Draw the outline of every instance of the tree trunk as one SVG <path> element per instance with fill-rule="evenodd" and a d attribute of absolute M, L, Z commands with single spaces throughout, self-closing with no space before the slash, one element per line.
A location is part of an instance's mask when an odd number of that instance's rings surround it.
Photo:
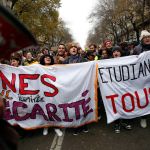
<path fill-rule="evenodd" d="M 133 28 L 136 33 L 137 42 L 139 43 L 140 42 L 139 37 L 139 30 L 136 26 L 136 23 L 134 22 L 132 23 L 133 27 Z"/>
<path fill-rule="evenodd" d="M 145 29 L 144 23 L 145 19 L 144 15 L 145 13 L 145 3 L 146 5 L 145 0 L 143 0 L 142 7 L 142 29 Z"/>

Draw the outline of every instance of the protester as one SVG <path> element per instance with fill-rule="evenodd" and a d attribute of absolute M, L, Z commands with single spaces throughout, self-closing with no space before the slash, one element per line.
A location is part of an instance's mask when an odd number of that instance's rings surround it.
<path fill-rule="evenodd" d="M 112 57 L 115 58 L 121 57 L 123 52 L 122 51 L 121 47 L 119 46 L 115 46 L 114 48 L 113 46 L 112 53 Z"/>
<path fill-rule="evenodd" d="M 76 44 L 72 43 L 69 48 L 69 52 L 70 56 L 64 61 L 64 64 L 68 64 L 77 63 L 86 62 L 87 60 L 79 55 L 78 52 L 78 46 L 77 48 Z M 78 135 L 78 134 L 81 130 L 86 133 L 88 132 L 88 128 L 87 125 L 84 125 L 84 126 L 76 128 L 74 128 L 73 136 L 74 135 Z"/>
<path fill-rule="evenodd" d="M 134 49 L 136 45 L 136 42 L 134 40 L 133 42 L 129 42 L 128 45 L 128 47 L 129 55 L 133 55 Z"/>
<path fill-rule="evenodd" d="M 89 51 L 87 51 L 86 56 L 87 60 L 90 61 L 94 61 L 95 59 L 95 54 L 93 52 Z"/>
<path fill-rule="evenodd" d="M 98 55 L 97 57 L 98 53 L 98 52 L 96 44 L 91 44 L 90 43 L 88 52 L 89 54 L 88 55 L 92 57 L 90 58 L 87 57 L 88 60 L 93 61 L 94 60 L 98 60 Z M 94 59 L 93 57 L 94 55 Z"/>
<path fill-rule="evenodd" d="M 120 133 L 121 129 L 121 127 L 126 128 L 124 129 L 131 130 L 132 128 L 132 127 L 130 123 L 131 121 L 127 119 L 126 120 L 124 119 L 120 120 L 122 119 L 117 119 L 119 120 L 114 121 L 114 125 L 115 123 L 114 127 L 115 133 Z M 115 58 L 122 57 L 123 53 L 123 52 L 120 46 L 115 46 L 114 48 L 113 46 L 112 53 L 112 57 Z"/>
<path fill-rule="evenodd" d="M 110 40 L 105 40 L 104 43 L 104 47 L 107 49 L 112 49 L 113 45 L 112 47 L 112 41 Z"/>
<path fill-rule="evenodd" d="M 10 61 L 10 65 L 15 67 L 19 67 L 21 64 L 21 56 L 17 53 L 15 53 L 11 56 Z M 20 126 L 17 125 L 12 127 L 19 133 L 20 138 L 21 138 L 25 137 L 26 133 L 25 130 L 20 127 Z"/>
<path fill-rule="evenodd" d="M 21 58 L 19 56 L 15 55 L 13 56 L 11 56 L 10 61 L 10 65 L 15 67 L 19 67 L 17 66 L 21 65 Z"/>
<path fill-rule="evenodd" d="M 141 30 L 140 40 L 140 44 L 135 47 L 134 50 L 133 54 L 135 55 L 139 55 L 141 53 L 145 51 L 149 51 L 150 49 L 150 32 L 146 31 L 148 30 L 143 30 L 142 32 Z"/>
<path fill-rule="evenodd" d="M 85 58 L 86 56 L 86 51 L 84 50 L 80 47 L 78 47 L 78 53 L 80 56 Z"/>
<path fill-rule="evenodd" d="M 122 51 L 122 56 L 129 56 L 130 54 L 130 52 L 128 46 L 128 42 L 126 41 L 123 42 L 118 45 L 121 47 Z"/>
<path fill-rule="evenodd" d="M 103 113 L 102 115 L 103 112 L 106 113 L 105 110 L 103 101 L 101 91 L 99 86 L 97 90 L 98 94 L 98 119 L 100 120 L 102 116 L 103 118 Z M 107 52 L 106 48 L 101 48 L 101 50 L 99 52 L 99 58 L 100 60 L 107 59 L 111 58 L 110 54 L 108 54 L 108 50 Z"/>
<path fill-rule="evenodd" d="M 110 54 L 108 53 L 107 49 L 103 48 L 101 51 L 101 59 L 109 59 L 110 58 Z"/>
<path fill-rule="evenodd" d="M 57 52 L 55 59 L 55 63 L 58 64 L 63 64 L 63 63 L 68 56 L 67 55 L 67 49 L 65 45 L 63 44 L 59 44 Z"/>
<path fill-rule="evenodd" d="M 86 62 L 87 60 L 79 55 L 77 50 L 77 46 L 74 44 L 72 44 L 69 48 L 69 52 L 70 56 L 64 61 L 64 64 L 77 63 Z"/>
<path fill-rule="evenodd" d="M 143 30 L 142 32 L 141 30 L 140 40 L 140 44 L 134 48 L 133 55 L 138 55 L 143 52 L 145 51 L 149 51 L 150 49 L 150 32 L 146 31 L 148 30 Z M 142 128 L 146 128 L 147 127 L 147 123 L 146 116 L 142 116 L 144 117 L 141 117 L 140 122 L 140 124 Z"/>
<path fill-rule="evenodd" d="M 105 40 L 103 44 L 103 48 L 105 48 L 108 52 L 109 55 L 112 56 L 112 51 L 113 45 L 111 40 Z"/>
<path fill-rule="evenodd" d="M 26 50 L 22 50 L 22 64 L 23 64 L 26 58 L 27 51 Z"/>
<path fill-rule="evenodd" d="M 26 58 L 23 65 L 26 66 L 27 66 L 35 62 L 35 61 L 33 57 L 31 52 L 29 52 L 26 54 Z"/>
<path fill-rule="evenodd" d="M 53 56 L 52 56 L 48 54 L 45 54 L 41 56 L 40 60 L 40 64 L 45 66 L 49 66 L 54 64 L 54 60 Z"/>
<path fill-rule="evenodd" d="M 43 56 L 43 53 L 41 51 L 37 53 L 36 58 L 36 60 L 39 64 L 41 56 Z"/>
<path fill-rule="evenodd" d="M 44 54 L 42 55 L 49 54 L 49 48 L 46 46 L 45 46 L 41 48 L 41 52 Z"/>
<path fill-rule="evenodd" d="M 93 52 L 94 53 L 98 52 L 97 51 L 97 47 L 96 44 L 90 44 L 89 46 L 89 50 Z M 95 55 L 96 55 L 96 54 L 95 53 Z"/>
<path fill-rule="evenodd" d="M 54 64 L 54 60 L 53 56 L 49 55 L 50 54 L 46 54 L 42 56 L 41 56 L 40 60 L 40 64 L 45 66 L 49 66 Z M 62 136 L 63 134 L 61 130 L 57 128 L 54 129 L 58 136 Z M 43 131 L 43 135 L 47 135 L 48 133 L 48 128 L 44 128 Z"/>

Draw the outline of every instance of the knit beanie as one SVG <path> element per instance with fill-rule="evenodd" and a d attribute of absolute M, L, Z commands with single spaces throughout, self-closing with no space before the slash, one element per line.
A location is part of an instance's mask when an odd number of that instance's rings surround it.
<path fill-rule="evenodd" d="M 144 37 L 149 36 L 150 36 L 150 32 L 146 31 L 148 30 L 145 30 L 141 31 L 140 39 L 141 41 Z"/>
<path fill-rule="evenodd" d="M 121 55 L 122 53 L 122 48 L 119 46 L 115 46 L 112 48 L 112 52 L 116 51 L 120 51 Z"/>

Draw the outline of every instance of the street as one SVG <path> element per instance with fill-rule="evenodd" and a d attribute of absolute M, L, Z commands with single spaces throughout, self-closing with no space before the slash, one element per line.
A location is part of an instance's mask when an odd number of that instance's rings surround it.
<path fill-rule="evenodd" d="M 20 139 L 19 146 L 19 150 L 28 150 L 26 149 L 33 150 L 149 150 L 150 136 L 150 119 L 148 119 L 148 127 L 144 129 L 140 127 L 139 121 L 140 122 L 139 118 L 133 120 L 133 129 L 130 131 L 124 130 L 126 129 L 121 129 L 121 133 L 119 134 L 114 133 L 113 126 L 113 124 L 107 125 L 105 116 L 100 119 L 98 123 L 93 123 L 87 126 L 89 127 L 89 133 L 84 133 L 82 132 L 76 136 L 73 135 L 71 129 L 64 129 L 66 130 L 62 132 L 65 132 L 64 137 L 57 137 L 53 129 L 49 129 L 49 133 L 47 136 L 43 136 L 42 133 L 42 129 L 40 129 L 33 131 L 26 131 L 30 133 L 28 135 L 23 138 Z"/>

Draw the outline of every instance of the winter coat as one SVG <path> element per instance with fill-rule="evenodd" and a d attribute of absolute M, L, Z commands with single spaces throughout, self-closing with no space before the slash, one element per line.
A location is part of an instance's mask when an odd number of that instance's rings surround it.
<path fill-rule="evenodd" d="M 140 44 L 136 46 L 133 51 L 133 55 L 139 55 L 141 53 L 145 51 L 149 51 L 150 49 L 150 45 L 144 45 Z"/>
<path fill-rule="evenodd" d="M 76 56 L 72 55 L 68 57 L 64 62 L 64 64 L 78 63 L 84 62 L 88 61 L 87 60 L 79 55 L 74 55 Z"/>

